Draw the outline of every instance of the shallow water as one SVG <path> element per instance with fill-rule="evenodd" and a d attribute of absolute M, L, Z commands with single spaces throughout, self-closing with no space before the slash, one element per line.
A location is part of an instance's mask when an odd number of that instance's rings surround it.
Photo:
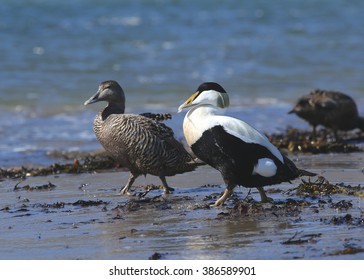
<path fill-rule="evenodd" d="M 82 0 L 72 1 L 4 0 L 0 10 L 0 135 L 0 167 L 46 165 L 62 160 L 49 155 L 54 151 L 94 151 L 100 149 L 92 130 L 93 116 L 103 105 L 84 107 L 82 103 L 93 94 L 102 80 L 111 79 L 119 81 L 126 92 L 127 112 L 176 112 L 177 107 L 204 81 L 218 81 L 229 92 L 232 106 L 227 113 L 244 120 L 266 133 L 282 131 L 288 126 L 309 129 L 308 125 L 296 117 L 287 114 L 296 98 L 317 87 L 345 91 L 357 100 L 360 112 L 364 112 L 364 88 L 362 76 L 364 70 L 363 1 L 295 1 L 223 1 L 148 1 L 109 1 L 105 2 Z M 96 174 L 65 175 L 29 178 L 24 181 L 8 180 L 0 181 L 0 259 L 146 259 L 158 251 L 164 259 L 295 259 L 331 259 L 335 258 L 364 259 L 363 253 L 334 254 L 351 246 L 362 248 L 362 225 L 330 223 L 331 219 L 349 214 L 357 220 L 363 219 L 362 198 L 333 196 L 333 202 L 319 206 L 316 199 L 313 205 L 299 208 L 296 217 L 268 211 L 266 216 L 225 218 L 233 203 L 221 208 L 207 208 L 208 204 L 223 191 L 222 180 L 215 170 L 203 167 L 188 175 L 179 175 L 168 179 L 177 192 L 164 198 L 159 190 L 150 191 L 143 200 L 117 196 L 116 191 L 127 178 L 127 172 L 111 172 Z M 363 156 L 358 154 L 297 157 L 291 154 L 300 166 L 318 172 L 331 181 L 358 184 L 363 182 Z M 167 122 L 174 130 L 177 138 L 182 139 L 181 127 L 183 114 L 174 114 L 172 120 Z M 46 185 L 49 181 L 57 186 L 50 190 L 31 191 L 23 189 L 15 191 L 14 187 Z M 328 206 L 342 200 L 350 200 L 353 205 L 346 210 L 337 210 Z M 276 201 L 283 202 L 289 199 L 303 200 L 283 193 L 270 193 Z M 160 184 L 156 178 L 149 176 L 136 181 L 139 185 Z M 240 199 L 247 197 L 248 189 L 237 188 L 236 193 Z M 283 244 L 291 238 L 305 241 L 301 244 Z M 277 186 L 285 190 L 293 186 L 287 183 Z M 257 200 L 257 192 L 251 194 Z"/>
<path fill-rule="evenodd" d="M 0 255 L 2 259 L 147 259 L 157 252 L 165 259 L 364 259 L 364 252 L 341 254 L 337 253 L 351 247 L 363 249 L 363 198 L 356 196 L 334 195 L 330 197 L 307 198 L 274 191 L 278 189 L 287 190 L 299 184 L 300 180 L 294 181 L 293 185 L 283 184 L 267 188 L 269 194 L 275 201 L 275 205 L 265 204 L 265 214 L 227 216 L 234 203 L 231 199 L 225 207 L 217 208 L 208 207 L 223 191 L 220 175 L 214 170 L 208 167 L 201 167 L 188 175 L 178 175 L 168 179 L 169 184 L 177 189 L 174 193 L 166 196 L 159 190 L 153 190 L 146 194 L 144 198 L 117 196 L 117 190 L 127 179 L 127 172 L 109 172 L 94 174 L 64 175 L 29 178 L 18 184 L 19 190 L 13 191 L 17 181 L 11 180 L 0 182 L 1 202 L 0 217 L 2 224 L 0 231 Z M 310 170 L 321 173 L 331 182 L 357 185 L 363 181 L 363 174 L 356 164 L 341 169 L 325 165 L 329 156 L 315 157 L 316 167 Z M 135 184 L 137 194 L 144 195 L 146 190 L 141 186 L 152 184 L 159 185 L 158 178 L 151 176 L 138 178 Z M 29 191 L 21 188 L 27 185 L 36 186 L 47 184 L 48 181 L 57 186 L 50 190 Z M 306 206 L 294 206 L 290 211 L 280 210 L 279 205 L 290 200 L 306 202 Z M 299 157 L 297 164 L 301 167 L 313 166 L 312 158 Z M 244 199 L 248 194 L 248 188 L 235 188 L 236 199 Z M 363 161 L 360 154 L 336 156 L 341 159 L 349 158 L 362 165 Z M 348 214 L 357 224 L 346 222 L 333 224 L 333 219 L 344 219 Z M 342 208 L 332 207 L 342 200 L 350 207 Z M 250 196 L 259 201 L 258 191 L 252 190 Z M 298 243 L 286 243 L 291 240 Z"/>
<path fill-rule="evenodd" d="M 192 1 L 152 1 L 144 0 L 119 2 L 115 0 L 104 2 L 84 0 L 71 1 L 4 0 L 0 10 L 0 100 L 0 167 L 19 165 L 48 165 L 52 160 L 46 154 L 54 150 L 87 151 L 100 148 L 93 135 L 92 120 L 96 111 L 100 110 L 101 104 L 85 107 L 81 104 L 96 91 L 99 82 L 108 79 L 114 79 L 120 82 L 127 94 L 127 112 L 176 112 L 177 107 L 204 81 L 211 80 L 221 83 L 230 95 L 232 107 L 230 112 L 268 133 L 284 129 L 289 125 L 308 128 L 305 123 L 286 114 L 297 97 L 317 87 L 344 91 L 353 96 L 363 109 L 364 101 L 362 75 L 364 71 L 364 38 L 361 34 L 364 21 L 361 13 L 364 1 L 354 1 L 334 0 L 329 3 L 311 0 L 305 2 L 285 0 L 278 3 L 270 1 Z M 180 137 L 182 115 L 177 115 L 171 125 Z"/>

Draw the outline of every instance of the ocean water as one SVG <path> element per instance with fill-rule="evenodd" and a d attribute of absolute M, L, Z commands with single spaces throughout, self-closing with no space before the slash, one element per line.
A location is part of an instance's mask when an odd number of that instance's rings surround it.
<path fill-rule="evenodd" d="M 20 165 L 44 165 L 55 161 L 47 155 L 53 151 L 91 151 L 100 149 L 92 130 L 92 122 L 95 114 L 103 105 L 83 106 L 83 102 L 93 94 L 102 80 L 116 79 L 126 91 L 127 112 L 167 112 L 176 113 L 177 108 L 203 81 L 217 81 L 230 93 L 232 107 L 227 113 L 245 120 L 264 132 L 270 133 L 291 126 L 309 129 L 308 125 L 296 117 L 286 114 L 297 98 L 315 88 L 335 89 L 348 93 L 358 101 L 360 111 L 364 111 L 364 53 L 363 18 L 364 1 L 358 0 L 305 1 L 293 0 L 269 1 L 184 1 L 150 0 L 116 1 L 77 0 L 73 1 L 45 0 L 3 0 L 0 9 L 0 167 Z M 167 122 L 175 131 L 177 137 L 182 138 L 181 126 L 184 114 L 175 114 L 172 121 Z"/>

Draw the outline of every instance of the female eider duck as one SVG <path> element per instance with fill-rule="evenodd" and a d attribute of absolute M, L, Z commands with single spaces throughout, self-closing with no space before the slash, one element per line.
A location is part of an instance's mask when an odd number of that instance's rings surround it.
<path fill-rule="evenodd" d="M 172 129 L 154 119 L 165 119 L 165 115 L 156 114 L 148 114 L 143 115 L 131 114 L 124 114 L 125 104 L 125 96 L 122 88 L 116 81 L 110 80 L 101 83 L 95 95 L 94 95 L 83 104 L 86 105 L 101 101 L 105 101 L 109 103 L 104 110 L 96 115 L 93 127 L 96 137 L 101 144 L 120 165 L 128 168 L 130 172 L 129 180 L 125 186 L 119 193 L 124 194 L 128 193 L 131 186 L 139 175 L 151 174 L 157 176 L 161 179 L 165 193 L 175 190 L 168 186 L 165 177 L 194 170 L 202 162 L 195 162 L 190 154 L 186 151 L 181 143 L 175 139 Z"/>
<path fill-rule="evenodd" d="M 221 172 L 226 188 L 223 194 L 214 204 L 214 206 L 222 205 L 232 193 L 235 186 L 240 185 L 249 188 L 257 188 L 260 194 L 262 203 L 271 200 L 266 196 L 263 186 L 270 185 L 292 180 L 302 175 L 313 176 L 316 174 L 303 170 L 297 168 L 294 163 L 282 154 L 279 151 L 264 135 L 243 121 L 227 116 L 221 115 L 221 109 L 229 106 L 229 98 L 227 93 L 219 84 L 212 82 L 207 82 L 200 85 L 195 93 L 188 98 L 178 109 L 179 113 L 183 108 L 191 108 L 187 113 L 184 119 L 183 125 L 183 129 L 186 140 L 191 149 L 196 155 L 200 159 Z"/>
<path fill-rule="evenodd" d="M 333 130 L 336 140 L 337 138 L 337 131 L 340 130 L 346 131 L 358 128 L 364 131 L 364 118 L 359 116 L 357 107 L 355 101 L 349 96 L 341 92 L 316 89 L 308 94 L 299 98 L 295 106 L 289 113 L 294 113 L 301 118 L 307 121 L 313 128 L 313 138 L 316 139 L 316 126 L 321 125 Z"/>

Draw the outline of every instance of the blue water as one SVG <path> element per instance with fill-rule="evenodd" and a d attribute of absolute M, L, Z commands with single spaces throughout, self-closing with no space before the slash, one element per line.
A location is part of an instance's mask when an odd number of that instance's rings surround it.
<path fill-rule="evenodd" d="M 230 93 L 232 106 L 230 113 L 247 121 L 265 132 L 283 130 L 288 124 L 309 129 L 304 122 L 286 113 L 298 97 L 317 87 L 340 90 L 353 96 L 364 109 L 364 38 L 363 34 L 364 18 L 364 1 L 358 0 L 305 1 L 293 0 L 271 1 L 185 1 L 149 0 L 115 1 L 77 0 L 73 1 L 43 0 L 3 0 L 0 9 L 0 134 L 0 167 L 18 165 L 47 164 L 55 160 L 48 157 L 46 153 L 54 150 L 89 151 L 101 148 L 93 135 L 92 126 L 93 115 L 103 107 L 99 104 L 85 107 L 81 104 L 96 91 L 99 82 L 108 79 L 115 79 L 122 85 L 126 93 L 128 112 L 156 111 L 173 112 L 204 81 L 217 81 Z M 182 137 L 181 126 L 183 115 L 176 115 L 170 123 L 178 137 Z"/>

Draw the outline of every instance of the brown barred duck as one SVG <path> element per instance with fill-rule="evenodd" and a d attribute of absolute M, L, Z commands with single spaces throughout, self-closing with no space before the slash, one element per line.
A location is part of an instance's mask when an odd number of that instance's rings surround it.
<path fill-rule="evenodd" d="M 229 107 L 229 98 L 227 93 L 219 84 L 212 82 L 207 82 L 200 85 L 195 93 L 188 98 L 187 101 L 178 108 L 179 112 L 185 108 L 190 108 L 184 119 L 183 126 L 184 135 L 188 144 L 197 157 L 209 165 L 220 171 L 226 185 L 226 188 L 223 194 L 214 204 L 214 206 L 222 205 L 233 192 L 233 189 L 238 185 L 250 188 L 257 188 L 260 194 L 262 203 L 272 200 L 265 195 L 264 186 L 287 182 L 301 176 L 314 176 L 316 174 L 303 170 L 297 168 L 294 163 L 281 153 L 267 138 L 267 137 L 248 124 L 238 119 L 223 115 L 224 108 Z"/>
<path fill-rule="evenodd" d="M 99 86 L 98 91 L 89 99 L 83 104 L 86 105 L 101 101 L 105 101 L 109 103 L 104 110 L 96 115 L 93 128 L 96 136 L 100 143 L 121 166 L 126 167 L 130 170 L 130 174 L 128 182 L 120 191 L 121 194 L 127 194 L 135 179 L 140 175 L 152 174 L 151 175 L 159 176 L 166 194 L 175 189 L 169 187 L 165 177 L 186 172 L 193 171 L 202 162 L 195 162 L 190 154 L 186 151 L 181 143 L 174 138 L 174 134 L 171 128 L 157 121 L 168 118 L 168 115 L 155 114 L 147 113 L 143 115 L 131 114 L 124 114 L 125 106 L 125 96 L 123 90 L 119 84 L 115 81 L 103 81 Z"/>
<path fill-rule="evenodd" d="M 313 128 L 313 138 L 316 139 L 316 126 L 321 125 L 333 130 L 336 139 L 338 139 L 337 134 L 338 130 L 346 131 L 358 128 L 364 131 L 364 118 L 359 116 L 357 107 L 355 101 L 349 96 L 341 92 L 316 89 L 308 94 L 299 98 L 295 106 L 289 113 L 294 113 L 299 117 L 307 121 Z"/>

